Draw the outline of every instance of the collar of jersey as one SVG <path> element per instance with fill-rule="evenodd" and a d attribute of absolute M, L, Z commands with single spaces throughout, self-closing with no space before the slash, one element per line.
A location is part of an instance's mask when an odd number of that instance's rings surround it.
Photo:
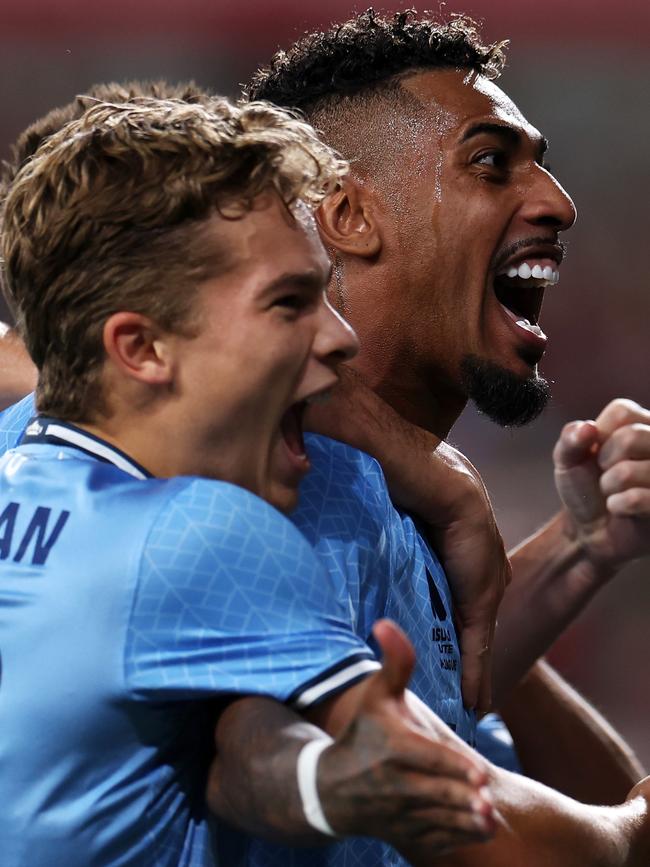
<path fill-rule="evenodd" d="M 152 474 L 119 449 L 103 440 L 67 422 L 45 416 L 37 415 L 30 420 L 20 441 L 20 445 L 26 444 L 42 443 L 70 447 L 85 453 L 103 462 L 112 464 L 121 470 L 139 479 L 153 478 Z"/>

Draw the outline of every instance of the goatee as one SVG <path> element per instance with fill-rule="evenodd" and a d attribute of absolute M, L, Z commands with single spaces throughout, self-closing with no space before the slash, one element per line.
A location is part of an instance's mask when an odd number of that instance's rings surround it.
<path fill-rule="evenodd" d="M 550 399 L 550 388 L 548 382 L 536 373 L 531 377 L 523 378 L 491 362 L 483 360 L 475 356 L 467 356 L 463 361 L 461 367 L 464 387 L 468 396 L 474 403 L 479 411 L 501 426 L 523 426 L 538 417 Z"/>

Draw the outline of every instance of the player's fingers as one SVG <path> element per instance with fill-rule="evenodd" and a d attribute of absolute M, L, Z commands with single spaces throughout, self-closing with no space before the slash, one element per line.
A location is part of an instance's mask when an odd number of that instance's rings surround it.
<path fill-rule="evenodd" d="M 492 644 L 484 658 L 482 679 L 479 687 L 479 691 L 476 706 L 476 712 L 480 718 L 490 711 L 492 705 L 493 659 Z"/>
<path fill-rule="evenodd" d="M 415 770 L 407 772 L 401 770 L 395 778 L 395 785 L 390 797 L 391 808 L 398 814 L 412 817 L 418 811 L 435 808 L 462 811 L 484 815 L 490 815 L 493 808 L 491 795 L 487 787 L 474 785 L 464 781 L 442 776 L 421 773 Z"/>
<path fill-rule="evenodd" d="M 460 636 L 460 643 L 462 662 L 462 693 L 465 706 L 472 709 L 477 707 L 480 695 L 485 698 L 484 694 L 486 687 L 484 680 L 488 681 L 488 691 L 490 678 L 486 671 L 490 666 L 490 654 L 491 638 L 493 631 L 494 615 L 490 611 L 490 616 L 486 615 L 481 622 L 474 623 L 469 626 L 463 625 Z"/>
<path fill-rule="evenodd" d="M 625 459 L 639 460 L 650 459 L 650 425 L 635 423 L 618 429 L 604 442 L 598 456 L 598 463 L 602 469 L 608 469 L 618 462 Z"/>
<path fill-rule="evenodd" d="M 451 810 L 434 807 L 409 816 L 409 829 L 414 849 L 408 847 L 411 852 L 421 850 L 428 845 L 432 850 L 439 851 L 441 847 L 462 845 L 470 842 L 489 838 L 494 832 L 495 825 L 492 811 L 488 813 Z"/>
<path fill-rule="evenodd" d="M 488 780 L 483 760 L 465 747 L 467 754 L 447 744 L 439 743 L 427 735 L 411 730 L 400 751 L 399 762 L 404 767 L 409 767 L 414 771 L 428 776 L 436 782 L 438 778 L 455 778 L 477 787 L 484 786 Z"/>
<path fill-rule="evenodd" d="M 594 458 L 598 451 L 600 439 L 594 422 L 573 422 L 565 427 L 554 449 L 555 479 L 556 488 L 564 505 L 577 524 L 586 525 L 604 517 L 605 508 L 599 485 L 600 470 Z"/>
<path fill-rule="evenodd" d="M 553 452 L 553 459 L 556 469 L 561 470 L 570 469 L 581 464 L 592 456 L 597 448 L 600 440 L 600 435 L 595 422 L 591 421 L 574 421 L 564 426 Z"/>
<path fill-rule="evenodd" d="M 434 845 L 437 852 L 441 846 L 457 846 L 489 838 L 493 832 L 494 823 L 490 818 L 477 813 L 444 810 L 440 808 L 433 808 L 429 811 L 422 811 L 416 818 L 409 816 L 409 833 L 402 835 L 402 839 L 410 839 L 415 846 Z"/>
<path fill-rule="evenodd" d="M 638 422 L 645 424 L 650 424 L 650 411 L 640 405 L 633 400 L 619 398 L 612 401 L 604 408 L 596 419 L 596 424 L 603 437 L 608 437 L 616 430 L 624 426 Z"/>
<path fill-rule="evenodd" d="M 491 561 L 490 578 L 487 589 L 483 592 L 478 600 L 456 607 L 461 625 L 460 644 L 462 659 L 462 692 L 465 705 L 469 708 L 475 708 L 481 712 L 489 708 L 491 700 L 491 652 L 498 608 L 510 578 L 511 567 L 499 535 L 501 557 L 499 562 L 496 557 Z"/>
<path fill-rule="evenodd" d="M 373 627 L 373 634 L 382 651 L 382 667 L 380 672 L 373 676 L 372 690 L 374 695 L 378 696 L 382 693 L 396 697 L 400 696 L 407 687 L 415 664 L 415 654 L 412 644 L 401 629 L 392 621 L 385 619 L 376 622 Z"/>
<path fill-rule="evenodd" d="M 419 805 L 423 807 L 462 811 L 484 815 L 491 815 L 493 808 L 492 798 L 486 786 L 478 787 L 451 778 L 439 777 L 428 777 L 423 781 L 422 790 L 416 799 L 409 804 L 404 804 L 405 808 L 412 809 Z"/>
<path fill-rule="evenodd" d="M 464 811 L 435 807 L 427 811 L 427 818 L 431 827 L 443 828 L 449 831 L 468 833 L 478 832 L 484 834 L 489 833 L 493 813 L 491 804 L 484 802 L 480 810 Z"/>
<path fill-rule="evenodd" d="M 612 515 L 619 517 L 630 517 L 645 518 L 650 517 L 650 490 L 647 488 L 632 488 L 619 493 L 614 494 L 606 498 L 607 511 Z"/>
<path fill-rule="evenodd" d="M 399 841 L 393 844 L 411 867 L 430 867 L 434 863 L 438 863 L 434 859 L 451 854 L 459 847 L 482 842 L 490 838 L 486 836 L 474 836 L 466 832 L 455 832 L 437 831 L 413 841 L 406 841 L 405 845 L 400 845 Z"/>
<path fill-rule="evenodd" d="M 601 491 L 605 497 L 634 488 L 650 488 L 650 461 L 624 460 L 617 463 L 601 475 L 600 483 Z"/>

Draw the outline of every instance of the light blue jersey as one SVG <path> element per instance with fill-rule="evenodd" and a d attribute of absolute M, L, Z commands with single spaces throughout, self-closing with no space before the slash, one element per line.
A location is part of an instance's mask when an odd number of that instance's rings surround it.
<path fill-rule="evenodd" d="M 203 788 L 210 754 L 211 714 L 213 697 L 263 693 L 302 709 L 346 687 L 378 666 L 369 649 L 350 632 L 328 575 L 301 534 L 275 510 L 251 494 L 227 484 L 195 478 L 155 479 L 121 452 L 73 426 L 41 418 L 28 426 L 23 443 L 0 459 L 0 802 L 0 847 L 2 867 L 127 867 L 178 867 L 189 863 L 205 828 Z"/>
<path fill-rule="evenodd" d="M 19 442 L 30 420 L 36 413 L 34 396 L 32 392 L 17 403 L 12 405 L 0 413 L 0 456 L 8 450 L 15 447 Z"/>
<path fill-rule="evenodd" d="M 391 617 L 399 623 L 416 647 L 417 667 L 410 685 L 414 692 L 466 741 L 475 745 L 487 758 L 511 770 L 520 769 L 504 723 L 492 715 L 476 727 L 474 716 L 463 708 L 460 686 L 460 655 L 453 621 L 451 593 L 444 571 L 411 517 L 397 511 L 391 502 L 381 468 L 373 458 L 346 445 L 311 434 L 306 438 L 313 467 L 301 486 L 300 506 L 292 519 L 316 549 L 332 577 L 337 596 L 355 634 L 372 644 L 371 627 L 380 617 Z M 220 854 L 219 867 L 363 867 L 387 867 L 406 863 L 389 845 L 362 838 L 313 849 L 293 849 L 272 845 L 220 827 L 215 837 Z M 33 411 L 33 399 L 29 397 L 0 414 L 0 446 L 12 447 Z M 214 851 L 210 842 L 196 838 L 192 862 L 195 867 L 211 866 Z"/>
<path fill-rule="evenodd" d="M 397 512 L 390 499 L 379 463 L 367 455 L 344 444 L 311 434 L 307 440 L 312 469 L 301 485 L 299 509 L 291 518 L 311 543 L 333 576 L 342 606 L 347 606 L 351 628 L 365 641 L 372 642 L 371 631 L 374 621 L 385 616 L 397 621 L 416 647 L 417 666 L 409 687 L 469 744 L 475 741 L 475 715 L 464 709 L 460 688 L 460 653 L 452 616 L 452 599 L 442 567 L 410 517 Z M 378 840 L 351 838 L 323 847 L 300 849 L 283 847 L 220 829 L 218 844 L 220 865 L 258 867 L 379 867 L 408 864 L 392 847 Z"/>
<path fill-rule="evenodd" d="M 499 716 L 491 713 L 476 726 L 475 715 L 465 710 L 462 703 L 459 643 L 452 616 L 453 604 L 450 588 L 442 566 L 412 517 L 393 506 L 380 465 L 372 457 L 346 445 L 320 436 L 309 435 L 307 439 L 313 469 L 302 483 L 299 510 L 291 517 L 320 555 L 338 587 L 342 604 L 349 608 L 351 628 L 372 646 L 371 626 L 380 618 L 389 617 L 396 621 L 406 633 L 415 647 L 417 663 L 410 687 L 450 728 L 495 764 L 515 772 L 522 772 L 510 734 Z"/>
<path fill-rule="evenodd" d="M 320 436 L 310 435 L 306 439 L 313 468 L 301 484 L 299 508 L 292 516 L 293 521 L 311 543 L 339 587 L 341 603 L 348 606 L 351 628 L 366 641 L 372 642 L 372 626 L 380 617 L 390 617 L 402 627 L 415 647 L 417 663 L 410 687 L 438 716 L 467 742 L 473 743 L 475 732 L 475 716 L 464 709 L 460 688 L 460 653 L 452 615 L 452 600 L 448 582 L 438 559 L 426 542 L 411 517 L 396 510 L 391 501 L 382 470 L 375 459 L 349 446 Z"/>

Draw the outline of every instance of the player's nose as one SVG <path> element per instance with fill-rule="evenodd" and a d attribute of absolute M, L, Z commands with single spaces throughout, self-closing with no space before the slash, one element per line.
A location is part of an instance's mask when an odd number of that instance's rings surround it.
<path fill-rule="evenodd" d="M 558 181 L 545 169 L 541 165 L 536 165 L 531 183 L 526 195 L 523 208 L 525 219 L 536 226 L 551 226 L 557 231 L 564 231 L 572 227 L 577 217 L 577 213 L 573 200 Z"/>
<path fill-rule="evenodd" d="M 351 360 L 359 352 L 359 340 L 352 326 L 336 311 L 332 307 L 328 301 L 324 298 L 319 313 L 319 321 L 317 333 L 314 342 L 314 352 L 320 361 L 331 367 L 336 367 L 339 363 Z"/>

